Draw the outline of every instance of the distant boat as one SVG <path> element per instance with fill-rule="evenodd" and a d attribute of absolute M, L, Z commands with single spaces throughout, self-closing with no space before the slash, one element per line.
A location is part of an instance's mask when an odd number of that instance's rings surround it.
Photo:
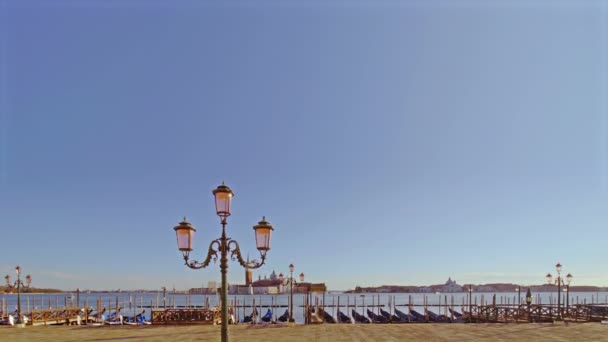
<path fill-rule="evenodd" d="M 370 323 L 370 320 L 366 317 L 365 316 L 360 314 L 354 309 L 352 309 L 352 316 L 354 319 L 356 323 L 362 323 L 367 324 L 365 323 Z"/>

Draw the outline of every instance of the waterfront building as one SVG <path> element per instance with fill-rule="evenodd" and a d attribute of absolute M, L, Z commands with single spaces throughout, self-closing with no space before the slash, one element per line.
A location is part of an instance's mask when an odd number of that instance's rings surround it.
<path fill-rule="evenodd" d="M 258 275 L 258 280 L 251 282 L 252 274 L 249 269 L 249 272 L 245 271 L 245 284 L 241 285 L 233 285 L 229 286 L 229 290 L 230 294 L 285 294 L 290 292 L 290 286 L 282 284 L 274 269 L 269 276 Z M 299 282 L 293 286 L 293 292 L 296 293 L 323 292 L 327 291 L 325 283 Z"/>

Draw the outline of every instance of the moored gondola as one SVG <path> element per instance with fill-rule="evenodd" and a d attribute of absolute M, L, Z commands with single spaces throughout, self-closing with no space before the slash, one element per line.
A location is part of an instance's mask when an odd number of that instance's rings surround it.
<path fill-rule="evenodd" d="M 412 317 L 414 317 L 416 322 L 426 322 L 427 320 L 425 316 L 414 310 L 410 310 Z"/>
<path fill-rule="evenodd" d="M 370 320 L 366 317 L 360 314 L 354 309 L 352 309 L 352 316 L 354 319 L 356 323 L 363 323 L 365 324 L 370 323 Z"/>
<path fill-rule="evenodd" d="M 252 323 L 255 317 L 258 315 L 257 311 L 258 310 L 254 308 L 254 309 L 250 315 L 244 317 L 242 321 L 244 323 Z"/>
<path fill-rule="evenodd" d="M 388 312 L 382 309 L 380 309 L 380 312 L 382 316 L 389 320 L 390 323 L 403 323 L 407 322 L 407 320 L 403 320 L 399 317 L 395 315 L 392 315 Z"/>
<path fill-rule="evenodd" d="M 345 314 L 340 311 L 338 311 L 338 319 L 340 323 L 352 323 L 352 321 L 350 317 L 349 317 Z"/>
<path fill-rule="evenodd" d="M 322 316 L 325 323 L 336 323 L 336 320 L 327 312 L 321 308 L 319 308 L 319 312 Z"/>
<path fill-rule="evenodd" d="M 389 320 L 383 316 L 374 314 L 371 310 L 367 309 L 367 314 L 370 319 L 372 322 L 373 323 L 389 323 Z"/>
<path fill-rule="evenodd" d="M 437 314 L 427 309 L 427 315 L 429 319 L 429 321 L 437 323 L 446 323 L 450 322 L 450 321 L 449 317 L 446 316 L 441 314 Z"/>
<path fill-rule="evenodd" d="M 269 308 L 266 313 L 261 319 L 262 321 L 267 323 L 271 321 L 272 317 L 272 312 Z"/>
<path fill-rule="evenodd" d="M 289 318 L 289 311 L 287 308 L 284 313 L 284 314 L 279 317 L 278 316 L 278 321 L 283 322 L 287 322 Z"/>
<path fill-rule="evenodd" d="M 397 309 L 395 309 L 395 313 L 402 321 L 409 322 L 415 322 L 417 321 L 415 317 L 413 315 L 407 314 Z"/>

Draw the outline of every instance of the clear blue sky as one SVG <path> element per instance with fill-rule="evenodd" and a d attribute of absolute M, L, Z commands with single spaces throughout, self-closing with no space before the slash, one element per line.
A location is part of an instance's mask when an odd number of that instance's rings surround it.
<path fill-rule="evenodd" d="M 185 214 L 198 230 L 194 255 L 201 260 L 210 240 L 221 234 L 210 191 L 224 180 L 236 193 L 227 232 L 253 257 L 257 256 L 252 227 L 264 214 L 275 227 L 268 263 L 260 273 L 285 272 L 290 262 L 311 281 L 325 281 L 332 290 L 386 284 L 424 284 L 444 282 L 449 276 L 461 283 L 513 282 L 526 284 L 541 283 L 559 260 L 578 284 L 608 286 L 605 257 L 608 240 L 608 4 L 600 1 L 418 1 L 414 2 L 162 1 L 0 1 L 0 274 L 11 272 L 17 263 L 33 276 L 36 286 L 63 288 L 187 288 L 220 279 L 218 265 L 202 271 L 187 270 L 176 247 L 173 228 Z M 234 261 L 229 268 L 231 283 L 244 282 L 243 269 Z"/>

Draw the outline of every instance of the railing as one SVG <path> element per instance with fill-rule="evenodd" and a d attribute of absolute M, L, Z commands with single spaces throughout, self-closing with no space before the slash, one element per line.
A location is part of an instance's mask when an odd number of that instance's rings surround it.
<path fill-rule="evenodd" d="M 213 324 L 213 325 L 221 323 L 221 311 L 216 309 L 196 308 L 189 308 L 185 309 L 152 309 L 151 322 L 153 324 Z"/>
<path fill-rule="evenodd" d="M 608 316 L 608 306 L 604 305 L 575 304 L 559 308 L 555 305 L 545 305 L 536 304 L 528 306 L 524 305 L 515 306 L 501 305 L 473 305 L 466 307 L 472 312 L 465 312 L 464 322 L 486 322 L 490 323 L 495 322 L 505 323 L 510 322 L 552 322 L 559 319 L 576 322 L 584 322 L 605 320 Z"/>
<path fill-rule="evenodd" d="M 82 316 L 86 313 L 82 309 L 73 307 L 66 307 L 68 308 L 55 309 L 51 309 L 33 310 L 30 314 L 25 315 L 28 319 L 28 325 L 39 325 L 62 324 L 69 324 L 76 322 L 84 321 L 86 319 Z"/>

